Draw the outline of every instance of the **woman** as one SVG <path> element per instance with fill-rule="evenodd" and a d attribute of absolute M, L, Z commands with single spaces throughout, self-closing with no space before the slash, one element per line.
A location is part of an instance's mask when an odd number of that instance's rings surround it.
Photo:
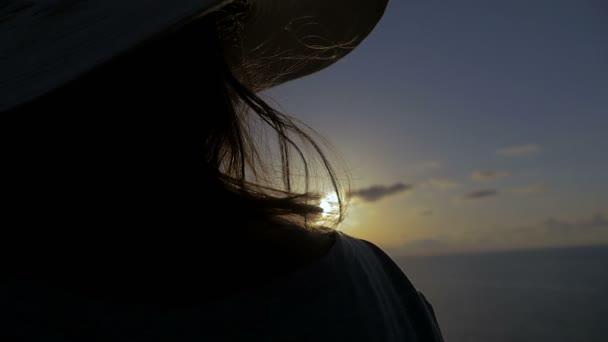
<path fill-rule="evenodd" d="M 324 68 L 349 52 L 369 33 L 380 18 L 386 4 L 383 0 L 339 1 L 247 1 L 191 0 L 146 2 L 142 1 L 8 1 L 0 7 L 0 51 L 3 56 L 0 110 L 3 114 L 5 168 L 5 221 L 14 234 L 6 239 L 5 270 L 0 288 L 2 334 L 21 340 L 160 340 L 425 341 L 442 340 L 432 310 L 390 258 L 372 244 L 314 224 L 321 210 L 308 190 L 308 162 L 298 141 L 310 144 L 319 155 L 342 204 L 339 185 L 333 168 L 312 137 L 257 96 L 256 92 Z M 277 133 L 278 148 L 264 153 L 259 150 L 259 122 Z M 304 169 L 305 193 L 294 192 L 294 151 Z M 277 151 L 281 182 L 274 181 L 272 151 Z"/>

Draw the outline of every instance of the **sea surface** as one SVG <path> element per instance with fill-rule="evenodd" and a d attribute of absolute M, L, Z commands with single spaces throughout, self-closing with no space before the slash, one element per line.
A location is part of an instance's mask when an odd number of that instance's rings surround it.
<path fill-rule="evenodd" d="M 435 309 L 444 336 L 447 342 L 472 342 L 491 341 L 495 342 L 540 341 L 556 342 L 567 341 L 608 342 L 608 246 L 602 247 L 586 247 L 517 251 L 462 255 L 422 257 L 392 257 L 419 290 L 423 292 Z"/>

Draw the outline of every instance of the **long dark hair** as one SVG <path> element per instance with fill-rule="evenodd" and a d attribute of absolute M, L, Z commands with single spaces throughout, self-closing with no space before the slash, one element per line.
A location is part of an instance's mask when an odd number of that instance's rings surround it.
<path fill-rule="evenodd" d="M 334 222 L 323 222 L 335 226 L 343 220 L 345 208 L 342 186 L 333 161 L 326 156 L 323 147 L 327 142 L 310 127 L 280 112 L 257 94 L 256 90 L 267 88 L 273 84 L 246 84 L 238 78 L 257 79 L 267 79 L 267 77 L 256 77 L 255 64 L 241 63 L 235 66 L 230 66 L 225 53 L 218 53 L 216 63 L 220 66 L 221 76 L 230 103 L 226 108 L 227 117 L 232 124 L 230 128 L 213 137 L 203 149 L 209 154 L 205 161 L 216 170 L 220 170 L 221 178 L 225 188 L 242 197 L 251 205 L 261 210 L 268 221 L 283 220 L 294 221 L 307 227 L 316 226 L 316 219 L 322 211 L 318 204 L 320 194 L 313 191 L 310 186 L 311 175 L 310 152 L 320 161 L 336 199 L 337 212 L 333 214 Z M 211 38 L 217 46 L 226 46 L 225 41 L 238 41 L 240 22 L 246 19 L 250 9 L 246 2 L 237 1 L 223 11 L 209 17 L 204 29 L 213 32 Z M 267 158 L 261 157 L 255 137 L 260 136 L 260 127 L 254 128 L 256 121 L 275 132 L 277 148 L 273 151 L 280 157 L 278 170 L 269 167 Z M 301 192 L 294 191 L 294 152 L 299 161 Z M 272 181 L 273 177 L 280 178 L 280 182 Z"/>
<path fill-rule="evenodd" d="M 36 165 L 78 164 L 81 168 L 94 170 L 97 191 L 106 192 L 120 179 L 120 190 L 127 199 L 130 191 L 140 199 L 160 193 L 175 196 L 175 187 L 184 201 L 179 201 L 182 211 L 188 199 L 197 198 L 196 206 L 211 200 L 208 212 L 217 212 L 228 206 L 237 214 L 229 219 L 254 226 L 278 226 L 285 223 L 294 223 L 305 228 L 313 228 L 322 210 L 318 204 L 319 195 L 311 189 L 311 150 L 326 172 L 332 189 L 336 194 L 338 211 L 333 224 L 342 220 L 344 209 L 343 191 L 333 162 L 324 153 L 321 141 L 313 130 L 275 109 L 259 96 L 251 85 L 246 85 L 225 58 L 222 40 L 227 36 L 226 12 L 184 23 L 89 72 L 78 79 L 36 100 L 4 114 L 13 130 L 29 137 L 22 140 L 13 157 L 31 166 L 32 150 L 38 151 Z M 179 178 L 172 172 L 171 189 L 150 186 L 151 180 L 139 169 L 144 163 L 147 169 L 166 170 L 178 168 L 170 162 L 182 165 Z M 31 173 L 36 185 L 27 185 L 41 189 L 66 176 L 47 167 L 42 177 L 30 166 L 26 172 L 15 170 L 16 178 Z M 264 128 L 275 132 L 277 147 L 260 152 L 260 141 Z M 102 163 L 109 161 L 137 166 L 127 182 L 124 173 Z M 83 173 L 71 175 L 70 183 L 78 183 L 88 177 Z M 104 130 L 113 132 L 114 138 L 100 140 Z M 269 152 L 275 153 L 279 158 L 269 158 Z M 114 198 L 113 203 L 121 202 L 122 198 Z M 86 196 L 84 189 L 78 196 Z M 55 188 L 45 193 L 59 191 Z M 278 159 L 278 167 L 272 163 Z"/>

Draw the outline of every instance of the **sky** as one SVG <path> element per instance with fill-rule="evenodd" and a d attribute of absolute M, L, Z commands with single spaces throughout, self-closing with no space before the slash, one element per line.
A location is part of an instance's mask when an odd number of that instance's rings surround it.
<path fill-rule="evenodd" d="M 356 50 L 326 70 L 275 88 L 266 95 L 279 103 L 283 111 L 305 122 L 329 140 L 333 155 L 345 162 L 353 191 L 346 219 L 338 229 L 352 235 L 369 240 L 396 254 L 441 254 L 522 248 L 608 244 L 608 42 L 608 5 L 604 0 L 422 1 L 391 0 L 383 19 L 372 33 Z"/>

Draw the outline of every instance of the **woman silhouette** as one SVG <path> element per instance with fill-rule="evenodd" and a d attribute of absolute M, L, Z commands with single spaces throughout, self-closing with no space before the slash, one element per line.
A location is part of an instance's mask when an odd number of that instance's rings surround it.
<path fill-rule="evenodd" d="M 301 159 L 305 176 L 309 173 L 302 144 L 309 144 L 319 155 L 342 205 L 339 185 L 330 161 L 307 132 L 263 101 L 256 93 L 327 67 L 356 47 L 382 17 L 386 0 L 276 1 L 173 0 L 169 1 L 48 0 L 44 1 L 4 1 L 0 7 L 0 109 L 3 114 L 5 227 L 7 232 L 0 297 L 2 334 L 20 340 L 97 340 L 120 341 L 160 340 L 263 341 L 434 341 L 442 339 L 430 306 L 387 255 L 371 243 L 317 225 L 315 220 L 321 211 L 309 189 L 306 176 L 304 193 L 294 191 L 293 154 Z M 276 131 L 278 148 L 262 153 L 256 121 Z"/>

